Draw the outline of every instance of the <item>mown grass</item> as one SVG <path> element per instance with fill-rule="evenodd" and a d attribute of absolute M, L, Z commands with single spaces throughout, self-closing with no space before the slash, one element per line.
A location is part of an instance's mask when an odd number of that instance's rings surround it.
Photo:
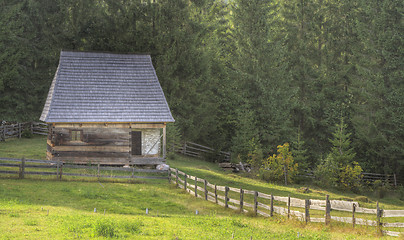
<path fill-rule="evenodd" d="M 365 227 L 359 226 L 354 229 L 347 224 L 334 223 L 326 227 L 322 224 L 306 224 L 279 216 L 271 218 L 254 217 L 250 214 L 242 214 L 194 197 L 177 188 L 165 180 L 129 181 L 110 181 L 98 182 L 96 178 L 88 181 L 79 181 L 74 178 L 65 178 L 61 181 L 57 181 L 54 176 L 50 177 L 30 176 L 26 179 L 6 178 L 3 174 L 0 178 L 0 239 L 105 239 L 109 238 L 122 239 L 230 239 L 288 239 L 374 239 L 378 238 L 374 227 Z M 217 184 L 256 190 L 283 196 L 289 194 L 294 197 L 322 197 L 329 192 L 319 189 L 309 194 L 303 194 L 295 190 L 300 186 L 279 186 L 247 178 L 241 175 L 224 172 L 214 164 L 176 156 L 167 163 L 190 174 L 200 177 Z M 38 154 L 44 154 L 46 148 L 42 145 L 46 138 L 36 137 L 32 139 L 10 140 L 0 143 L 0 157 L 30 158 L 45 159 Z M 331 192 L 331 196 L 343 198 L 351 196 Z M 384 203 L 388 206 L 400 208 L 398 204 Z M 4 148 L 8 150 L 7 155 L 3 153 Z M 145 215 L 148 208 L 149 214 Z M 198 209 L 199 215 L 195 214 Z"/>

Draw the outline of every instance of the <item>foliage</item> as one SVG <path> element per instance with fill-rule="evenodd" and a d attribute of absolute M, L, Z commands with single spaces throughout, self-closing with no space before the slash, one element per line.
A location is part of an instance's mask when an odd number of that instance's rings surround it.
<path fill-rule="evenodd" d="M 315 169 L 321 159 L 326 159 L 332 143 L 328 140 L 340 116 L 344 116 L 356 160 L 365 171 L 400 175 L 404 175 L 404 116 L 403 55 L 402 1 L 388 0 L 382 2 L 361 0 L 357 1 L 245 0 L 218 1 L 210 0 L 91 1 L 59 0 L 51 1 L 40 0 L 2 1 L 0 8 L 0 120 L 15 121 L 35 120 L 39 117 L 58 63 L 60 49 L 87 51 L 134 52 L 146 52 L 151 54 L 154 66 L 176 122 L 176 126 L 184 139 L 232 152 L 243 160 L 258 149 L 265 154 L 275 151 L 278 142 L 297 142 L 291 146 L 300 170 Z M 295 139 L 295 129 L 299 129 L 299 141 Z M 254 138 L 254 144 L 248 144 Z"/>
<path fill-rule="evenodd" d="M 326 159 L 319 164 L 316 169 L 315 174 L 318 179 L 318 183 L 322 185 L 325 184 L 328 186 L 340 187 L 344 189 L 353 190 L 358 190 L 361 185 L 361 177 L 362 169 L 357 162 L 353 161 L 355 154 L 351 147 L 350 136 L 351 134 L 346 132 L 347 125 L 344 122 L 343 118 L 341 118 L 341 122 L 336 125 L 336 129 L 333 134 L 334 138 L 329 140 L 333 145 L 329 154 Z"/>
<path fill-rule="evenodd" d="M 289 149 L 289 145 L 290 144 L 286 143 L 278 146 L 277 154 L 278 155 L 274 154 L 263 161 L 263 164 L 260 170 L 263 179 L 267 181 L 277 181 L 279 182 L 284 181 L 286 186 L 288 183 L 292 183 L 293 177 L 297 174 L 297 170 L 298 164 L 294 163 L 292 154 Z"/>
<path fill-rule="evenodd" d="M 361 187 L 361 174 L 363 170 L 362 169 L 357 162 L 353 162 L 351 166 L 351 164 L 346 165 L 345 168 L 342 169 L 340 173 L 340 179 L 339 179 L 342 185 L 345 189 L 356 191 Z"/>

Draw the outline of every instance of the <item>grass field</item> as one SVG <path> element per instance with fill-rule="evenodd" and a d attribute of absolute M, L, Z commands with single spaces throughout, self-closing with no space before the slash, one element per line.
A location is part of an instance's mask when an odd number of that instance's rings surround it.
<path fill-rule="evenodd" d="M 133 183 L 121 182 L 109 182 L 66 180 L 58 181 L 35 176 L 27 179 L 0 178 L 0 239 L 101 239 L 105 238 L 128 239 L 321 239 L 374 239 L 378 238 L 374 227 L 357 227 L 353 229 L 347 224 L 334 223 L 331 227 L 312 223 L 307 225 L 296 221 L 288 221 L 282 217 L 266 218 L 243 215 L 189 195 L 164 180 L 137 181 Z M 207 179 L 213 183 L 256 190 L 281 195 L 290 194 L 295 197 L 323 198 L 326 193 L 335 198 L 354 198 L 356 195 L 332 192 L 316 189 L 307 195 L 297 192 L 298 186 L 283 187 L 246 178 L 240 175 L 224 172 L 214 164 L 176 156 L 168 161 L 170 165 L 188 173 Z M 30 139 L 15 139 L 0 143 L 0 157 L 21 157 L 43 159 L 45 148 L 45 139 L 41 137 Z M 403 208 L 402 202 L 393 198 L 381 203 L 389 208 Z"/>

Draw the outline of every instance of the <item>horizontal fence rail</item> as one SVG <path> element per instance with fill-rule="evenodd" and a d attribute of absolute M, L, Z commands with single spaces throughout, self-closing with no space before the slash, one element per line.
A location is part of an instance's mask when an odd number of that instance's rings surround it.
<path fill-rule="evenodd" d="M 133 179 L 137 178 L 142 179 L 168 179 L 167 175 L 168 171 L 152 169 L 146 169 L 133 167 L 114 167 L 98 165 L 80 165 L 51 161 L 36 160 L 30 159 L 0 158 L 0 174 L 14 174 L 19 176 L 19 178 L 23 178 L 27 175 L 41 175 L 45 176 L 54 175 L 57 179 L 61 180 L 63 176 L 89 177 L 92 178 L 105 178 L 128 179 Z M 84 172 L 79 170 L 86 170 Z M 141 173 L 144 175 L 137 175 Z"/>
<path fill-rule="evenodd" d="M 358 202 L 338 200 L 330 200 L 328 194 L 325 200 L 311 199 L 300 199 L 291 197 L 277 196 L 256 191 L 213 184 L 204 179 L 195 176 L 189 175 L 177 169 L 170 168 L 169 173 L 169 181 L 194 196 L 200 198 L 213 202 L 221 206 L 246 213 L 250 213 L 256 216 L 272 217 L 274 214 L 278 214 L 306 222 L 320 222 L 329 225 L 332 221 L 348 223 L 355 227 L 355 225 L 361 225 L 374 226 L 379 233 L 391 236 L 397 236 L 404 234 L 404 230 L 399 232 L 386 230 L 384 228 L 404 228 L 404 222 L 389 222 L 387 218 L 404 218 L 404 210 L 385 210 L 380 208 L 378 203 L 375 209 L 360 207 Z M 341 215 L 350 215 L 348 217 Z M 333 214 L 331 217 L 331 210 Z"/>
<path fill-rule="evenodd" d="M 231 154 L 230 152 L 218 151 L 212 148 L 195 143 L 187 141 L 183 143 L 179 143 L 171 144 L 171 146 L 168 146 L 168 151 L 179 153 L 188 156 L 200 158 L 216 158 L 214 159 L 220 162 L 230 162 L 231 158 Z"/>

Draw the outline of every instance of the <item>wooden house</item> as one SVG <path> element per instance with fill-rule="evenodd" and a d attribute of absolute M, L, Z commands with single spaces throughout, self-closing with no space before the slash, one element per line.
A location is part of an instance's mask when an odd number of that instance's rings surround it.
<path fill-rule="evenodd" d="M 49 128 L 47 143 L 47 159 L 66 162 L 83 163 L 94 163 L 118 165 L 153 165 L 165 162 L 166 144 L 166 123 L 174 121 L 149 55 L 61 51 L 59 65 L 51 85 L 45 105 L 40 119 L 48 124 Z"/>

